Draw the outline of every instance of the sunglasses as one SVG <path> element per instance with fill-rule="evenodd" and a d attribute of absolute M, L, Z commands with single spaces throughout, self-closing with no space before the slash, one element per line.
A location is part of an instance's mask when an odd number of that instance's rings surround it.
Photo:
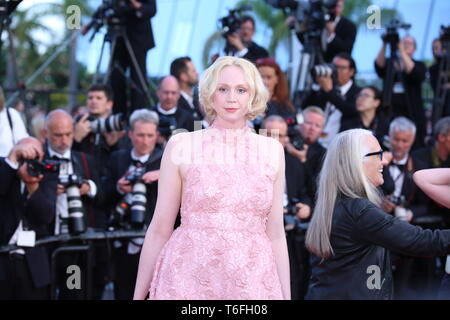
<path fill-rule="evenodd" d="M 369 153 L 363 156 L 366 157 L 377 155 L 380 157 L 380 160 L 383 160 L 383 152 L 385 151 L 381 150 L 380 151 Z"/>

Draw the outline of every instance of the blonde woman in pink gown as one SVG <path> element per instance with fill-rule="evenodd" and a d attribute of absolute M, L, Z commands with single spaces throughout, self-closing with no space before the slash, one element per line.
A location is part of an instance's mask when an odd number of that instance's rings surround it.
<path fill-rule="evenodd" d="M 161 164 L 157 204 L 152 221 L 147 231 L 140 259 L 134 299 L 176 299 L 225 299 L 229 300 L 248 299 L 290 299 L 289 261 L 283 224 L 282 196 L 284 185 L 284 152 L 278 141 L 252 132 L 247 126 L 247 120 L 253 119 L 265 109 L 268 95 L 258 71 L 253 64 L 243 59 L 223 56 L 205 71 L 200 82 L 200 100 L 207 114 L 214 119 L 212 126 L 204 130 L 177 134 L 170 139 L 166 147 Z M 175 219 L 181 206 L 181 226 L 173 230 Z"/>

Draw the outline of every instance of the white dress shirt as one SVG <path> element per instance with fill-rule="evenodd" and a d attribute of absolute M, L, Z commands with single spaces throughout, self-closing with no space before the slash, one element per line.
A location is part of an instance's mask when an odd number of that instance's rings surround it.
<path fill-rule="evenodd" d="M 24 138 L 29 136 L 27 132 L 23 121 L 20 115 L 16 110 L 12 108 L 8 108 L 8 111 L 10 115 L 12 124 L 12 131 L 7 115 L 7 107 L 0 111 L 0 157 L 6 157 L 9 153 L 14 145 L 20 140 Z"/>

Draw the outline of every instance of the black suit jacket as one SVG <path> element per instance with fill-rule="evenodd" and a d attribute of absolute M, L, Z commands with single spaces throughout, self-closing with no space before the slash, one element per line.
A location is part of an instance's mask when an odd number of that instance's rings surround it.
<path fill-rule="evenodd" d="M 258 45 L 254 42 L 250 42 L 252 43 L 247 47 L 248 51 L 243 57 L 244 58 L 254 63 L 255 63 L 257 59 L 261 58 L 265 58 L 269 56 L 269 55 L 266 49 Z"/>
<path fill-rule="evenodd" d="M 430 214 L 428 207 L 430 204 L 430 199 L 417 186 L 413 180 L 413 173 L 416 171 L 421 170 L 426 168 L 426 164 L 421 160 L 411 155 L 404 170 L 404 178 L 401 193 L 406 199 L 405 207 L 413 211 L 414 217 L 413 222 L 417 218 Z M 384 182 L 381 187 L 386 196 L 393 193 L 395 189 L 394 177 L 391 176 L 389 168 L 391 166 L 386 166 L 383 171 L 383 176 Z"/>
<path fill-rule="evenodd" d="M 2 176 L 2 183 L 0 187 L 0 205 L 1 209 L 0 218 L 0 245 L 7 245 L 19 225 L 19 223 L 22 219 L 23 226 L 36 232 L 37 239 L 50 235 L 50 225 L 54 220 L 56 207 L 56 203 L 51 200 L 52 193 L 56 188 L 57 181 L 45 173 L 44 178 L 39 184 L 39 188 L 28 198 L 25 194 L 21 192 L 21 183 L 16 170 L 13 169 L 0 157 L 0 176 Z M 50 283 L 50 276 L 49 255 L 46 247 L 41 246 L 30 248 L 25 248 L 25 259 L 35 287 L 40 288 Z M 4 254 L 0 254 L 0 281 L 11 275 L 7 275 L 8 253 Z"/>
<path fill-rule="evenodd" d="M 334 56 L 342 52 L 345 52 L 351 55 L 356 36 L 357 30 L 356 25 L 351 21 L 345 17 L 341 17 L 336 27 L 335 32 L 336 36 L 331 42 L 327 44 L 326 50 L 324 54 L 324 58 L 326 62 L 330 62 L 333 60 Z"/>
<path fill-rule="evenodd" d="M 332 103 L 336 108 L 342 112 L 341 124 L 345 120 L 353 118 L 359 116 L 358 112 L 356 109 L 356 97 L 361 90 L 362 89 L 353 82 L 352 86 L 350 88 L 344 98 L 340 93 L 339 89 L 335 88 L 328 92 L 324 92 L 323 90 L 316 91 L 312 90 L 308 96 L 305 99 L 302 106 L 303 109 L 307 107 L 312 105 L 317 106 L 325 110 L 327 103 L 328 102 Z"/>
<path fill-rule="evenodd" d="M 382 112 L 378 112 L 369 127 L 365 127 L 360 116 L 345 119 L 341 122 L 341 126 L 340 131 L 344 131 L 350 129 L 357 128 L 361 128 L 369 130 L 373 133 L 379 142 L 382 147 L 384 138 L 388 134 L 389 128 L 389 122 Z"/>
<path fill-rule="evenodd" d="M 178 101 L 178 107 L 191 114 L 191 115 L 195 121 L 201 121 L 203 118 L 199 108 L 199 101 L 197 96 L 195 94 L 193 101 L 194 108 L 192 108 L 186 99 L 181 95 Z"/>
<path fill-rule="evenodd" d="M 102 178 L 102 182 L 105 193 L 108 200 L 107 205 L 109 208 L 113 208 L 124 196 L 119 193 L 116 188 L 117 182 L 127 171 L 132 163 L 131 153 L 131 149 L 121 150 L 112 153 L 107 166 L 107 170 L 108 174 Z M 157 196 L 157 182 L 154 182 L 147 186 L 147 202 L 145 224 L 148 225 L 151 221 L 156 204 Z M 160 165 L 163 152 L 160 148 L 155 148 L 149 158 L 146 164 L 146 172 L 160 169 Z"/>
<path fill-rule="evenodd" d="M 136 9 L 132 8 L 131 4 L 128 4 L 129 7 L 125 14 L 125 21 L 126 33 L 134 50 L 144 50 L 146 51 L 153 48 L 155 45 L 151 22 L 150 19 L 156 15 L 157 11 L 157 7 L 156 0 L 138 0 L 142 5 L 141 9 Z"/>
<path fill-rule="evenodd" d="M 321 170 L 323 161 L 326 151 L 324 147 L 317 142 L 308 146 L 307 158 L 304 164 L 306 175 L 307 187 L 307 191 L 308 195 L 311 200 L 312 204 L 311 209 L 313 209 L 315 204 L 316 193 L 317 187 L 317 179 Z"/>
<path fill-rule="evenodd" d="M 170 136 L 169 126 L 172 124 L 174 125 L 176 129 L 185 129 L 191 132 L 194 130 L 194 119 L 192 115 L 188 112 L 179 107 L 178 106 L 175 113 L 171 115 L 165 115 L 159 112 L 157 107 L 151 109 L 158 113 L 159 119 L 159 124 L 158 128 L 161 134 L 166 137 Z"/>
<path fill-rule="evenodd" d="M 290 202 L 294 199 L 298 199 L 300 202 L 311 206 L 311 200 L 307 192 L 307 179 L 304 166 L 298 159 L 287 152 L 285 152 L 285 163 L 286 173 L 285 171 L 286 178 L 287 194 Z"/>

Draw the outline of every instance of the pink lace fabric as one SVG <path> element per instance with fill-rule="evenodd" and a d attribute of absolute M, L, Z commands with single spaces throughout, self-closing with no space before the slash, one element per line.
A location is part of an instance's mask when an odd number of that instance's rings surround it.
<path fill-rule="evenodd" d="M 269 153 L 255 152 L 254 147 L 262 140 L 248 128 L 228 130 L 214 126 L 203 131 L 201 141 L 194 150 L 196 155 L 200 154 L 204 157 L 199 161 L 190 163 L 184 177 L 181 206 L 181 225 L 174 232 L 162 250 L 157 261 L 150 288 L 149 299 L 224 299 L 229 300 L 252 299 L 283 299 L 273 251 L 265 230 L 272 203 L 274 181 L 276 173 L 268 159 Z"/>

